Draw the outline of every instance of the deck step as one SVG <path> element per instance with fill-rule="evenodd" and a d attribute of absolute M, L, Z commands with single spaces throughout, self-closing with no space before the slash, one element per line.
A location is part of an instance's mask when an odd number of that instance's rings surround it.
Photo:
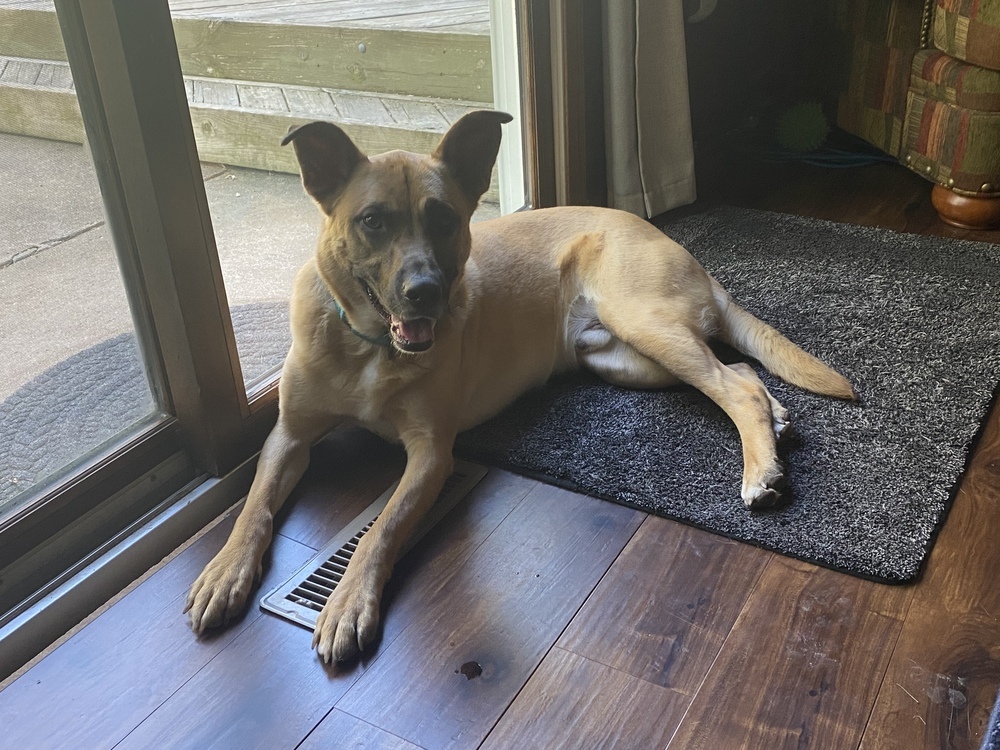
<path fill-rule="evenodd" d="M 202 161 L 273 171 L 298 173 L 293 150 L 280 147 L 280 140 L 291 126 L 322 119 L 339 124 L 365 153 L 375 154 L 398 148 L 428 154 L 451 124 L 466 112 L 483 107 L 481 103 L 362 92 L 330 88 L 272 84 L 191 76 L 184 77 L 194 133 Z M 68 63 L 9 57 L 0 57 L 0 132 L 82 143 L 84 138 L 82 122 Z M 496 178 L 484 200 L 497 201 Z"/>
<path fill-rule="evenodd" d="M 233 80 L 286 84 L 492 103 L 493 93 L 487 3 L 482 0 L 454 0 L 436 3 L 442 7 L 433 15 L 411 11 L 384 19 L 364 18 L 354 3 L 331 4 L 326 16 L 321 15 L 323 4 L 296 4 L 238 3 L 213 3 L 171 1 L 174 28 L 183 74 Z M 56 16 L 49 0 L 0 0 L 0 55 L 37 60 L 65 61 L 66 57 Z M 258 5 L 268 11 L 251 12 Z"/>

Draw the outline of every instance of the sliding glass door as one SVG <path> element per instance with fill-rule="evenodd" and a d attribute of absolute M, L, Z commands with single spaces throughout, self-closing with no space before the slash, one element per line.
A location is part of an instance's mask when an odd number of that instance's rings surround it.
<path fill-rule="evenodd" d="M 311 4 L 307 15 L 285 3 L 230 3 L 214 0 L 110 0 L 0 0 L 0 209 L 5 229 L 0 252 L 0 460 L 0 625 L 71 563 L 127 529 L 157 504 L 202 476 L 224 474 L 258 449 L 276 417 L 276 377 L 287 346 L 287 298 L 295 271 L 313 251 L 320 217 L 299 185 L 291 152 L 277 145 L 288 126 L 318 118 L 337 122 L 371 154 L 398 147 L 428 152 L 455 118 L 474 108 L 500 106 L 518 117 L 507 133 L 499 170 L 479 219 L 523 207 L 528 201 L 522 143 L 520 64 L 527 35 L 522 5 L 493 0 L 456 0 L 406 8 L 379 0 Z"/>

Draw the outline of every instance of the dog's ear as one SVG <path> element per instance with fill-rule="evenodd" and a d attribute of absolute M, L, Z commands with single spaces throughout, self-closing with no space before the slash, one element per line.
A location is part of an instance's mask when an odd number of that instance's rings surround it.
<path fill-rule="evenodd" d="M 501 125 L 514 120 L 511 115 L 501 111 L 481 110 L 467 113 L 452 126 L 435 149 L 433 157 L 444 163 L 450 173 L 469 197 L 476 202 L 489 187 L 493 165 L 496 160 L 502 135 Z"/>
<path fill-rule="evenodd" d="M 323 206 L 344 187 L 358 164 L 367 158 L 355 145 L 347 134 L 337 126 L 328 122 L 319 121 L 291 128 L 281 142 L 282 146 L 292 143 L 298 160 L 304 188 L 311 197 Z"/>

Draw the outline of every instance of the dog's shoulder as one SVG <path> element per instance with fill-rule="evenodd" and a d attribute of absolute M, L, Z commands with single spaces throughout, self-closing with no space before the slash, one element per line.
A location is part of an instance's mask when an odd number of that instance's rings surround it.
<path fill-rule="evenodd" d="M 323 324 L 327 313 L 334 310 L 334 300 L 318 269 L 315 258 L 310 258 L 300 269 L 296 275 L 289 303 L 290 307 L 290 323 L 294 340 L 315 330 L 316 326 Z"/>

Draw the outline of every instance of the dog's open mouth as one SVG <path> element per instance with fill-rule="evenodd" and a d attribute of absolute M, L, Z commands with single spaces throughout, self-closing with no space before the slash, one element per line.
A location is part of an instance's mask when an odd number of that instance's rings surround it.
<path fill-rule="evenodd" d="M 410 320 L 405 320 L 391 313 L 384 307 L 368 284 L 362 281 L 361 283 L 373 307 L 389 326 L 389 334 L 396 347 L 405 352 L 417 353 L 428 350 L 433 345 L 435 320 L 428 318 L 417 318 Z"/>

